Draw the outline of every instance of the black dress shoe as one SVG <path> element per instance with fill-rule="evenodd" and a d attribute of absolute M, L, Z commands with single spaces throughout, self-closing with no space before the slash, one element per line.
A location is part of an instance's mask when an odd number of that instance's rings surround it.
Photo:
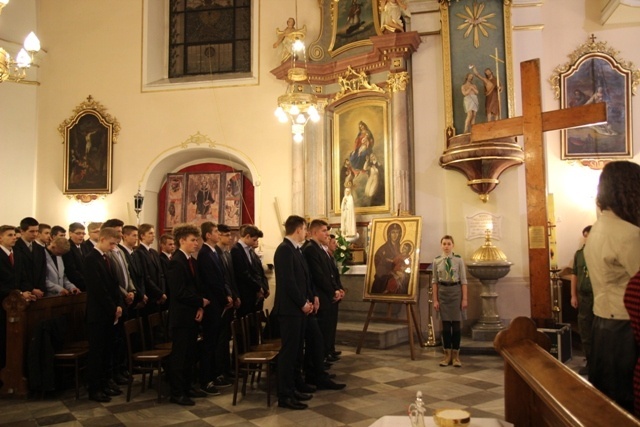
<path fill-rule="evenodd" d="M 336 378 L 336 374 L 332 373 L 330 373 L 329 375 L 328 373 L 328 378 L 331 379 L 332 379 Z"/>
<path fill-rule="evenodd" d="M 330 353 L 331 355 L 336 356 L 336 357 L 341 355 L 342 353 L 342 351 L 334 351 Z"/>
<path fill-rule="evenodd" d="M 316 387 L 315 387 L 312 385 L 305 383 L 303 383 L 295 386 L 296 390 L 302 393 L 312 393 L 316 391 Z"/>
<path fill-rule="evenodd" d="M 327 356 L 325 360 L 327 362 L 336 362 L 340 360 L 340 357 L 336 356 L 330 354 L 330 355 Z"/>
<path fill-rule="evenodd" d="M 129 379 L 121 374 L 116 374 L 113 379 L 113 382 L 117 385 L 126 385 L 129 383 Z"/>
<path fill-rule="evenodd" d="M 309 406 L 305 404 L 304 404 L 292 397 L 287 397 L 289 398 L 279 399 L 278 402 L 278 406 L 284 408 L 285 408 L 296 410 L 301 410 L 305 409 Z"/>
<path fill-rule="evenodd" d="M 332 368 L 333 363 L 329 362 L 324 362 L 323 367 L 324 370 L 328 370 Z"/>
<path fill-rule="evenodd" d="M 188 397 L 193 398 L 202 398 L 207 397 L 207 393 L 202 390 L 197 390 L 193 388 L 188 391 Z"/>
<path fill-rule="evenodd" d="M 112 388 L 107 386 L 102 389 L 103 394 L 107 396 L 113 397 L 114 396 L 118 396 L 122 394 L 122 391 L 118 388 Z"/>
<path fill-rule="evenodd" d="M 96 392 L 94 393 L 90 393 L 89 396 L 89 400 L 95 401 L 98 402 L 110 402 L 112 398 L 108 396 L 102 392 Z"/>
<path fill-rule="evenodd" d="M 294 392 L 294 397 L 299 401 L 307 401 L 312 399 L 313 397 L 313 395 L 311 394 L 303 393 L 296 390 Z"/>
<path fill-rule="evenodd" d="M 316 384 L 318 390 L 341 390 L 345 388 L 346 384 L 335 383 L 335 382 L 329 379 L 325 380 Z"/>
<path fill-rule="evenodd" d="M 195 402 L 188 397 L 183 395 L 184 396 L 171 396 L 170 398 L 170 402 L 175 403 L 179 405 L 186 406 L 194 406 Z"/>

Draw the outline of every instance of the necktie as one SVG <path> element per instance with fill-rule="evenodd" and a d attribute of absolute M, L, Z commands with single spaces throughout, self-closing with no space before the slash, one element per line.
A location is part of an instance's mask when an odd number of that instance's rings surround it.
<path fill-rule="evenodd" d="M 13 267 L 15 265 L 14 256 L 13 252 L 10 252 L 9 257 L 10 262 Z"/>
<path fill-rule="evenodd" d="M 31 242 L 28 246 L 30 252 L 34 251 L 33 250 L 33 246 Z"/>
<path fill-rule="evenodd" d="M 193 276 L 194 275 L 195 277 L 195 269 L 193 259 L 191 256 L 188 260 L 190 269 Z"/>
<path fill-rule="evenodd" d="M 446 257 L 445 260 L 445 269 L 448 274 L 450 279 L 453 279 L 452 264 L 451 259 L 450 257 Z"/>
<path fill-rule="evenodd" d="M 110 263 L 108 258 L 106 254 L 107 253 L 103 253 L 103 257 L 107 266 L 108 269 L 110 269 Z"/>

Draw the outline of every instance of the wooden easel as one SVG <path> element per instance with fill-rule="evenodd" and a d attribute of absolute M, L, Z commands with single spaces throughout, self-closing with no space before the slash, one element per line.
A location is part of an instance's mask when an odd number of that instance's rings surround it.
<path fill-rule="evenodd" d="M 405 319 L 399 319 L 391 317 L 391 308 L 392 304 L 404 304 L 407 315 L 406 321 L 408 328 L 410 351 L 411 359 L 415 361 L 414 346 L 414 332 L 417 334 L 421 348 L 425 346 L 425 341 L 422 336 L 418 318 L 414 310 L 416 303 L 415 301 L 402 301 L 394 302 L 384 301 L 388 304 L 387 309 L 387 313 L 385 317 L 374 317 L 373 314 L 376 301 L 370 300 L 371 304 L 368 313 L 358 345 L 356 350 L 356 354 L 360 354 L 366 335 L 367 330 L 371 320 L 382 320 L 388 323 L 404 323 Z M 399 203 L 396 215 L 397 217 L 410 216 L 410 213 L 401 210 L 401 203 Z M 417 272 L 413 274 L 418 274 Z"/>
<path fill-rule="evenodd" d="M 371 303 L 361 336 L 356 350 L 356 354 L 360 354 L 369 324 L 371 320 L 384 320 L 385 322 L 400 323 L 404 323 L 405 319 L 391 318 L 391 308 L 392 304 L 404 304 L 406 309 L 407 316 L 406 320 L 408 328 L 410 350 L 411 360 L 415 360 L 414 347 L 414 332 L 416 333 L 421 347 L 423 347 L 425 342 L 422 335 L 416 314 L 415 315 L 414 307 L 417 303 L 411 301 L 397 302 L 388 302 L 387 313 L 386 317 L 374 317 L 373 314 L 376 302 L 371 300 Z"/>

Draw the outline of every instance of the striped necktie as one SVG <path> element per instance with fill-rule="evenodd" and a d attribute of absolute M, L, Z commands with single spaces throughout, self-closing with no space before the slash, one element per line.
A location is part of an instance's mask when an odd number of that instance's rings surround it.
<path fill-rule="evenodd" d="M 447 256 L 445 259 L 445 269 L 448 274 L 450 279 L 453 280 L 453 275 L 451 258 Z"/>

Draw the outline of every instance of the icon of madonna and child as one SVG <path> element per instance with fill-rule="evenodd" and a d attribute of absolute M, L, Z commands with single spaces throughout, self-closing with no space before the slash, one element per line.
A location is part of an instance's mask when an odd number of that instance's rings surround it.
<path fill-rule="evenodd" d="M 399 222 L 390 222 L 384 231 L 385 241 L 375 252 L 373 261 L 375 269 L 374 279 L 371 288 L 371 294 L 396 295 L 408 295 L 410 291 L 412 257 L 415 251 L 415 244 L 409 240 L 402 240 L 405 236 L 405 228 L 403 224 Z"/>

